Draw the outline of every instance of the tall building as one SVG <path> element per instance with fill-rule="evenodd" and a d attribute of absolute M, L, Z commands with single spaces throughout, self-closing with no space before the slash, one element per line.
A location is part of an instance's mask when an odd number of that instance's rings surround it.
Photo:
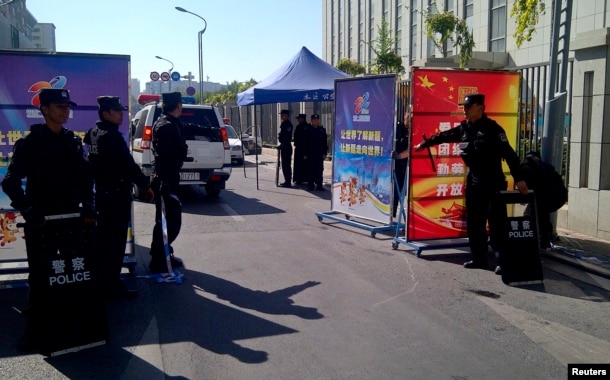
<path fill-rule="evenodd" d="M 567 93 L 565 144 L 569 157 L 566 171 L 569 189 L 569 204 L 566 227 L 589 235 L 610 239 L 610 187 L 610 128 L 610 112 L 605 112 L 605 106 L 610 102 L 610 0 L 584 1 L 560 0 L 543 0 L 547 11 L 539 14 L 539 21 L 532 39 L 518 48 L 513 35 L 516 29 L 515 19 L 510 16 L 514 0 L 323 0 L 323 57 L 334 66 L 341 58 L 348 58 L 365 66 L 368 73 L 376 57 L 370 42 L 377 40 L 382 19 L 386 20 L 395 40 L 395 52 L 400 56 L 407 71 L 402 77 L 408 80 L 409 66 L 428 67 L 458 67 L 458 48 L 448 41 L 443 53 L 426 35 L 425 12 L 436 12 L 435 3 L 441 12 L 447 11 L 466 22 L 473 35 L 475 44 L 473 58 L 466 68 L 514 70 L 522 72 L 521 99 L 522 106 L 521 124 L 531 124 L 530 132 L 520 137 L 534 143 L 540 139 L 545 104 L 549 94 L 553 94 L 563 87 Z M 560 78 L 559 89 L 547 89 L 552 42 L 553 6 L 558 1 L 563 11 L 556 14 L 566 17 L 568 4 L 572 7 L 571 20 L 559 19 L 564 34 L 567 25 L 571 24 L 567 76 Z M 565 40 L 557 39 L 554 44 L 565 46 Z"/>
<path fill-rule="evenodd" d="M 32 41 L 35 45 L 36 48 L 46 51 L 50 51 L 55 52 L 56 50 L 55 29 L 55 25 L 51 23 L 37 23 L 34 28 L 32 32 Z"/>
<path fill-rule="evenodd" d="M 25 1 L 19 0 L 0 3 L 0 49 L 35 49 L 36 45 L 32 40 L 32 34 L 37 22 L 36 20 L 26 8 Z"/>

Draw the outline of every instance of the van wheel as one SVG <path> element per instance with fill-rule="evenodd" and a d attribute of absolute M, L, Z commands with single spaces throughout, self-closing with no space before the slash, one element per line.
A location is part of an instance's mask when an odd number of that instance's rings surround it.
<path fill-rule="evenodd" d="M 220 193 L 220 189 L 215 188 L 215 186 L 213 185 L 207 184 L 205 187 L 208 197 L 212 198 L 216 198 L 218 197 Z"/>

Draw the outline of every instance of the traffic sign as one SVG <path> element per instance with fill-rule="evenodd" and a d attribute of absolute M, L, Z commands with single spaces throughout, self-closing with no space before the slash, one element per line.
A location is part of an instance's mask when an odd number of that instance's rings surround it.
<path fill-rule="evenodd" d="M 188 87 L 187 87 L 186 91 L 187 95 L 192 96 L 196 93 L 196 89 L 194 87 L 190 86 Z"/>
<path fill-rule="evenodd" d="M 176 71 L 175 71 L 171 73 L 171 79 L 174 81 L 179 81 L 181 76 L 180 77 L 180 73 Z"/>
<path fill-rule="evenodd" d="M 170 79 L 170 74 L 168 72 L 165 72 L 161 73 L 160 77 L 162 81 L 169 81 Z"/>
<path fill-rule="evenodd" d="M 150 78 L 152 81 L 156 81 L 159 80 L 160 76 L 158 72 L 154 71 L 150 73 Z"/>

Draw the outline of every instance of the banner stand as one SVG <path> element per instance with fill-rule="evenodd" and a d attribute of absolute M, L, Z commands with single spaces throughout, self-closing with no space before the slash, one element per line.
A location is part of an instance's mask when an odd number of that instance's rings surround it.
<path fill-rule="evenodd" d="M 431 240 L 429 244 L 425 242 L 407 241 L 405 237 L 395 237 L 392 246 L 393 249 L 397 249 L 400 244 L 404 244 L 414 249 L 413 255 L 420 257 L 422 250 L 443 249 L 454 248 L 469 247 L 467 238 L 452 239 L 442 240 Z M 447 241 L 443 244 L 442 241 Z"/>
<path fill-rule="evenodd" d="M 364 229 L 371 232 L 371 237 L 375 237 L 378 232 L 396 230 L 402 229 L 406 225 L 393 222 L 391 225 L 375 226 L 351 220 L 350 221 L 351 215 L 336 211 L 330 211 L 328 212 L 316 212 L 316 215 L 321 223 L 324 217 L 335 221 L 344 224 L 359 228 Z M 342 214 L 345 216 L 342 218 L 335 215 Z"/>
<path fill-rule="evenodd" d="M 401 236 L 400 230 L 404 227 L 405 224 L 399 224 L 401 225 L 396 227 L 396 235 L 392 243 L 392 247 L 395 251 L 400 244 L 404 244 L 414 249 L 415 256 L 420 257 L 422 250 L 451 248 L 468 247 L 468 239 L 466 238 L 451 239 L 433 240 L 439 243 L 433 244 L 429 244 L 425 242 L 408 241 L 405 232 L 405 236 Z M 398 192 L 399 196 L 399 211 L 400 209 L 398 220 L 406 220 L 405 207 L 404 209 L 408 178 L 408 171 L 405 176 L 405 183 L 403 184 L 402 191 Z M 394 176 L 395 187 L 398 188 L 398 182 L 396 176 Z M 441 241 L 446 241 L 446 243 L 440 243 Z"/>

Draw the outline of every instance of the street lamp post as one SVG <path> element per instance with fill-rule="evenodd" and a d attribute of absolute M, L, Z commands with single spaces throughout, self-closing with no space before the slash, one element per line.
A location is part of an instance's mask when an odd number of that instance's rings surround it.
<path fill-rule="evenodd" d="M 174 66 L 173 62 L 167 59 L 163 58 L 159 56 L 155 56 L 155 58 L 169 62 L 171 64 L 171 68 L 169 70 L 170 77 L 169 82 L 169 92 L 171 92 L 171 80 L 172 82 L 171 76 Z"/>
<path fill-rule="evenodd" d="M 194 15 L 204 21 L 204 28 L 198 32 L 198 41 L 199 63 L 199 86 L 200 104 L 203 104 L 203 75 L 202 52 L 202 36 L 205 32 L 207 28 L 207 21 L 202 17 L 181 7 L 175 7 L 176 10 Z"/>

